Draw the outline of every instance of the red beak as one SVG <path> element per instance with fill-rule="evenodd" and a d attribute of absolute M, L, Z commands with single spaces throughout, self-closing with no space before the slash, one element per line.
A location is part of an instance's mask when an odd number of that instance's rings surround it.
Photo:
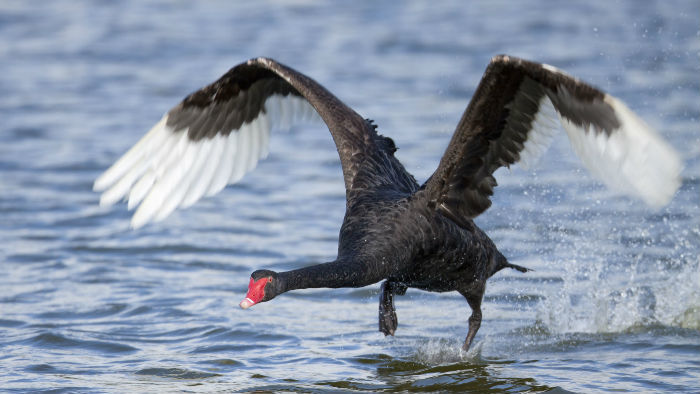
<path fill-rule="evenodd" d="M 260 302 L 264 298 L 265 294 L 265 286 L 269 280 L 269 278 L 262 278 L 256 281 L 251 277 L 249 284 L 248 291 L 245 298 L 239 304 L 242 309 L 246 309 Z"/>

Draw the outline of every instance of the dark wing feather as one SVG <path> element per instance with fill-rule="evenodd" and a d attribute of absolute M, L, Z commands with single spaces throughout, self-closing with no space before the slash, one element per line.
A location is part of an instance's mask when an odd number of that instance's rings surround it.
<path fill-rule="evenodd" d="M 339 153 L 344 176 L 346 190 L 350 192 L 386 186 L 405 192 L 413 192 L 418 187 L 414 179 L 393 155 L 396 150 L 393 140 L 377 133 L 375 124 L 371 120 L 363 118 L 328 91 L 310 78 L 270 59 L 256 59 L 290 83 L 310 102 L 329 128 Z"/>
<path fill-rule="evenodd" d="M 564 126 L 575 150 L 590 170 L 610 186 L 641 197 L 651 205 L 660 205 L 668 201 L 679 185 L 680 160 L 671 148 L 617 99 L 552 67 L 507 56 L 497 56 L 492 59 L 472 99 L 462 117 L 436 171 L 423 186 L 431 206 L 460 225 L 484 212 L 491 204 L 490 198 L 497 183 L 493 176 L 494 170 L 523 160 L 523 156 L 540 154 L 543 147 L 542 137 L 552 133 L 552 117 L 558 117 Z"/>

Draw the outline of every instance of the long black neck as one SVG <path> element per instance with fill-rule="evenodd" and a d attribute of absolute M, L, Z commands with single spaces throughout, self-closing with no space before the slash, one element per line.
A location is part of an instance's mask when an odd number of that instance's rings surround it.
<path fill-rule="evenodd" d="M 383 274 L 371 272 L 364 264 L 339 261 L 332 262 L 314 265 L 291 271 L 281 272 L 277 274 L 280 284 L 280 293 L 297 289 L 312 288 L 330 288 L 353 287 L 363 287 L 377 282 L 383 279 Z"/>

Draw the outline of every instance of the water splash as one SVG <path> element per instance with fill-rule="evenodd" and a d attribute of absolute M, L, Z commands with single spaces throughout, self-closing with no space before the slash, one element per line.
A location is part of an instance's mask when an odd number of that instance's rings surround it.
<path fill-rule="evenodd" d="M 443 339 L 429 339 L 429 340 L 418 341 L 414 346 L 412 359 L 417 362 L 428 365 L 440 365 L 450 363 L 466 362 L 476 364 L 483 362 L 481 356 L 485 341 L 475 341 L 471 348 L 467 351 L 462 350 L 462 342 L 456 339 L 449 340 Z"/>
<path fill-rule="evenodd" d="M 552 289 L 551 294 L 547 294 L 537 309 L 537 319 L 554 333 L 605 333 L 622 332 L 636 326 L 647 326 L 660 325 L 684 328 L 700 328 L 700 259 L 671 263 L 659 261 L 653 264 L 651 269 L 644 269 L 635 262 L 631 267 L 619 270 L 606 266 L 604 262 L 588 262 L 584 264 L 574 261 L 565 272 L 561 286 Z"/>

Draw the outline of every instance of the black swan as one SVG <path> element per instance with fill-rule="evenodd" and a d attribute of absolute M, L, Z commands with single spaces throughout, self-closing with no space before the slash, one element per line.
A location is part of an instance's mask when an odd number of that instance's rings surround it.
<path fill-rule="evenodd" d="M 481 306 L 487 279 L 505 267 L 527 272 L 527 268 L 509 263 L 486 234 L 471 221 L 488 208 L 496 181 L 492 175 L 497 168 L 517 163 L 526 163 L 544 151 L 560 119 L 574 150 L 591 172 L 612 188 L 639 197 L 652 207 L 666 205 L 680 185 L 681 160 L 672 148 L 619 100 L 551 66 L 502 55 L 492 58 L 434 174 L 420 186 L 395 157 L 396 146 L 391 138 L 378 134 L 372 120 L 365 119 L 309 77 L 268 58 L 255 58 L 236 66 L 212 84 L 193 93 L 172 109 L 133 147 L 95 181 L 94 190 L 103 192 L 99 203 L 106 206 L 126 198 L 129 209 L 139 206 L 130 223 L 135 228 L 164 218 L 178 207 L 185 207 L 236 182 L 267 154 L 270 129 L 319 115 L 330 131 L 339 153 L 346 190 L 346 211 L 339 235 L 337 260 L 285 272 L 253 271 L 245 299 L 239 305 L 245 309 L 294 289 L 360 287 L 382 282 L 379 303 L 379 331 L 392 336 L 398 325 L 392 297 L 404 294 L 408 287 L 438 292 L 457 291 L 465 297 L 472 311 L 463 348 L 468 349 L 482 321 Z"/>

